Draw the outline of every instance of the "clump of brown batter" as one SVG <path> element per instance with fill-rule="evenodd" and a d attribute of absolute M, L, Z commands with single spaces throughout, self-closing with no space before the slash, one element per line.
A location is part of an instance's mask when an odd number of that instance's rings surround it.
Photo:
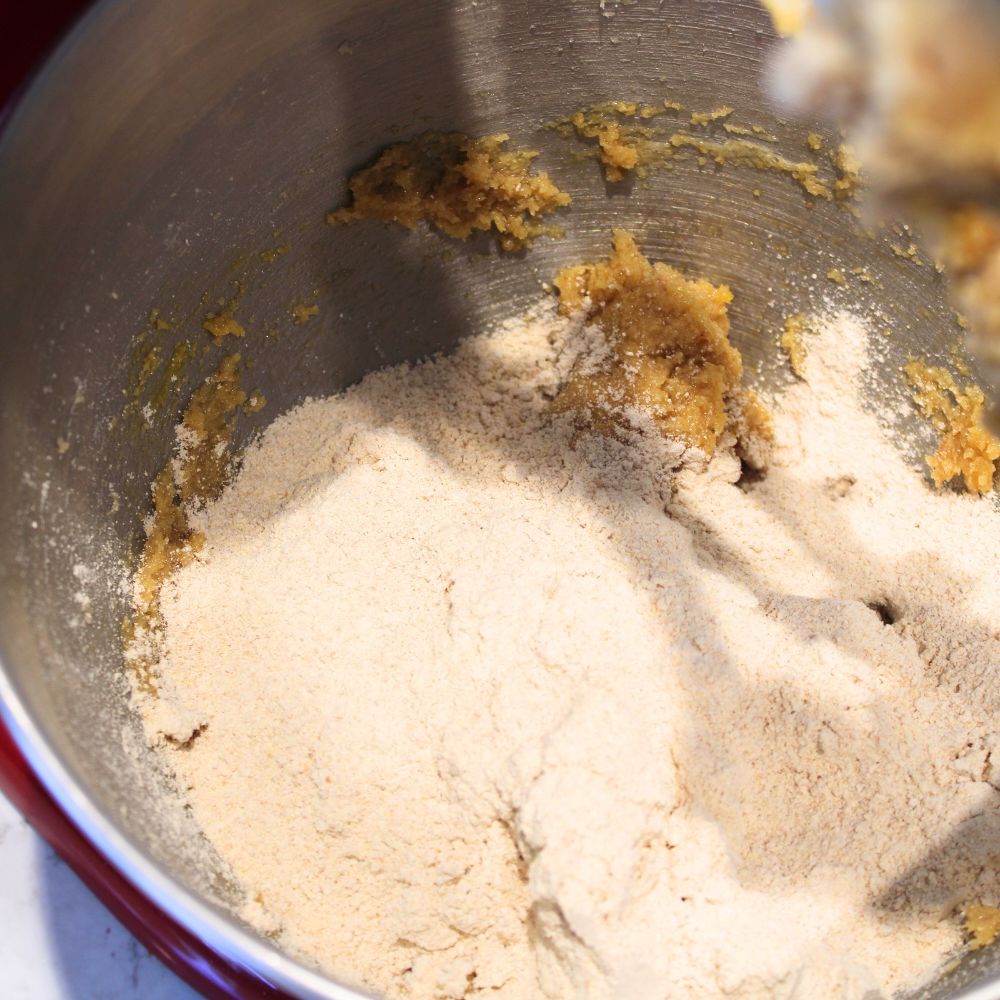
<path fill-rule="evenodd" d="M 934 481 L 939 487 L 961 476 L 967 489 L 971 492 L 982 494 L 992 490 L 997 461 L 1000 457 L 1000 441 L 981 425 L 985 395 L 976 385 L 960 387 L 947 370 L 928 366 L 922 362 L 913 360 L 906 365 L 904 371 L 914 390 L 913 397 L 923 414 L 941 435 L 937 451 L 926 459 Z"/>
<path fill-rule="evenodd" d="M 770 416 L 758 399 L 740 386 L 743 368 L 740 352 L 730 343 L 727 308 L 733 293 L 725 286 L 717 287 L 704 280 L 687 280 L 675 269 L 663 263 L 650 263 L 627 232 L 614 232 L 614 252 L 607 261 L 563 269 L 554 280 L 560 296 L 560 310 L 567 315 L 583 310 L 605 332 L 611 349 L 610 358 L 596 372 L 583 368 L 573 373 L 555 402 L 558 408 L 583 412 L 595 428 L 609 433 L 627 420 L 627 411 L 635 407 L 652 415 L 663 433 L 711 454 L 728 425 L 742 441 L 771 438 Z"/>
<path fill-rule="evenodd" d="M 673 102 L 664 102 L 663 106 L 643 105 L 626 101 L 606 101 L 593 104 L 553 123 L 552 127 L 563 136 L 597 140 L 598 157 L 608 182 L 621 182 L 633 171 L 641 175 L 656 162 L 653 143 L 656 136 L 655 130 L 635 119 L 647 120 L 670 110 L 678 110 L 681 106 Z"/>
<path fill-rule="evenodd" d="M 327 214 L 327 222 L 333 225 L 372 218 L 401 224 L 411 229 L 424 220 L 451 237 L 465 240 L 475 231 L 494 231 L 502 249 L 509 251 L 521 250 L 541 234 L 558 235 L 560 230 L 538 219 L 571 202 L 570 196 L 559 189 L 546 173 L 530 173 L 536 151 L 504 149 L 509 137 L 505 133 L 476 138 L 457 133 L 427 132 L 410 141 L 387 147 L 371 165 L 355 173 L 348 181 L 352 204 Z"/>
<path fill-rule="evenodd" d="M 148 621 L 155 618 L 158 593 L 162 585 L 176 570 L 189 563 L 202 544 L 202 538 L 190 529 L 186 512 L 190 507 L 217 498 L 226 482 L 230 457 L 227 448 L 233 431 L 235 412 L 249 400 L 240 384 L 239 353 L 224 358 L 216 372 L 197 389 L 184 413 L 178 430 L 179 452 L 156 477 L 152 490 L 153 510 L 146 527 L 146 537 L 136 574 L 136 605 Z M 264 398 L 256 393 L 250 400 L 251 409 L 260 409 Z"/>
<path fill-rule="evenodd" d="M 616 121 L 609 117 L 594 115 L 580 110 L 568 119 L 578 135 L 598 142 L 600 159 L 607 181 L 620 182 L 641 163 L 643 142 L 651 137 L 651 130 L 642 126 Z"/>

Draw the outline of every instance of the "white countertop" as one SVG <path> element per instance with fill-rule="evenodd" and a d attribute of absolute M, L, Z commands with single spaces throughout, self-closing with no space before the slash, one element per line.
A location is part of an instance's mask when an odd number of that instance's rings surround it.
<path fill-rule="evenodd" d="M 153 958 L 116 920 L 0 794 L 0 992 L 4 1000 L 198 1000 L 198 996 Z"/>

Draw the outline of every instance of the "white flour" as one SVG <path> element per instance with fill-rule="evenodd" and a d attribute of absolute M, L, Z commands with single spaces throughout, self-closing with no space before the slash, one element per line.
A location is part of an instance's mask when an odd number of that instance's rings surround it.
<path fill-rule="evenodd" d="M 148 730 L 178 772 L 200 825 L 248 892 L 247 919 L 343 980 L 392 997 L 617 1000 L 875 997 L 926 978 L 961 944 L 960 907 L 969 902 L 997 903 L 1000 890 L 1000 733 L 1000 531 L 990 501 L 930 492 L 905 465 L 858 400 L 857 375 L 865 360 L 865 331 L 848 316 L 826 322 L 810 346 L 806 377 L 778 402 L 776 456 L 764 481 L 736 486 L 741 466 L 725 446 L 707 468 L 640 425 L 627 444 L 573 432 L 572 419 L 547 407 L 579 350 L 595 350 L 595 332 L 547 315 L 468 342 L 443 361 L 375 374 L 343 396 L 309 403 L 274 422 L 224 497 L 195 518 L 206 549 L 164 588 L 165 643 L 159 703 L 146 703 Z"/>

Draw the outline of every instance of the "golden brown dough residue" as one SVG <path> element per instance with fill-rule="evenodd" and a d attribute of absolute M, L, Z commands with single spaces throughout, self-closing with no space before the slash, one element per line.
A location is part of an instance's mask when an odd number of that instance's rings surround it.
<path fill-rule="evenodd" d="M 311 319 L 319 314 L 319 306 L 315 304 L 308 305 L 302 302 L 298 302 L 292 309 L 293 318 L 296 325 L 302 325 L 306 323 Z"/>
<path fill-rule="evenodd" d="M 777 138 L 760 125 L 743 126 L 726 121 L 735 111 L 730 105 L 691 113 L 689 121 L 694 127 L 720 126 L 731 138 L 718 140 L 677 130 L 669 124 L 647 124 L 645 120 L 681 106 L 671 101 L 662 101 L 662 107 L 626 101 L 607 101 L 596 103 L 554 122 L 550 126 L 563 136 L 597 141 L 596 153 L 608 182 L 620 182 L 631 174 L 644 178 L 651 170 L 664 167 L 686 155 L 696 155 L 703 161 L 766 172 L 785 174 L 795 181 L 810 195 L 828 200 L 846 201 L 855 195 L 860 182 L 856 159 L 846 145 L 821 158 L 823 165 L 831 175 L 825 178 L 817 163 L 789 159 L 761 143 L 776 142 Z M 810 145 L 814 156 L 820 151 Z"/>
<path fill-rule="evenodd" d="M 728 306 L 733 295 L 727 286 L 716 287 L 704 280 L 688 280 L 669 265 L 647 261 L 630 235 L 620 230 L 614 233 L 614 252 L 606 262 L 564 268 L 554 280 L 560 296 L 560 310 L 568 315 L 585 309 L 589 322 L 598 325 L 606 335 L 612 352 L 596 372 L 584 366 L 572 374 L 556 401 L 557 408 L 584 412 L 595 427 L 607 433 L 627 421 L 627 410 L 634 408 L 650 413 L 663 433 L 712 454 L 727 425 L 749 446 L 751 438 L 770 439 L 770 417 L 760 400 L 741 388 L 742 356 L 729 340 Z"/>
<path fill-rule="evenodd" d="M 538 154 L 532 151 L 504 149 L 509 136 L 500 133 L 475 139 L 459 133 L 426 132 L 407 142 L 387 147 L 371 165 L 353 174 L 348 183 L 352 204 L 327 214 L 328 224 L 339 224 L 372 218 L 401 224 L 412 229 L 424 220 L 449 236 L 463 240 L 476 231 L 494 231 L 502 250 L 521 250 L 542 234 L 559 235 L 559 229 L 538 219 L 571 202 L 570 196 L 559 189 L 546 173 L 531 174 L 531 164 Z"/>
<path fill-rule="evenodd" d="M 735 110 L 732 106 L 724 105 L 710 111 L 698 112 L 693 112 L 690 117 L 690 123 L 695 126 L 706 125 L 716 121 L 722 120 L 732 115 Z"/>
<path fill-rule="evenodd" d="M 273 263 L 286 254 L 287 254 L 290 248 L 286 243 L 278 246 L 261 251 L 258 256 L 264 263 Z"/>
<path fill-rule="evenodd" d="M 597 121 L 585 118 L 582 112 L 578 112 L 572 118 L 572 122 L 578 134 L 585 138 L 593 138 L 598 141 L 601 160 L 607 180 L 614 182 L 624 180 L 628 173 L 638 165 L 640 160 L 640 149 L 639 142 L 641 130 L 611 120 Z"/>
<path fill-rule="evenodd" d="M 983 391 L 974 385 L 960 387 L 949 372 L 914 360 L 906 365 L 904 371 L 914 390 L 913 397 L 923 414 L 941 435 L 937 451 L 926 459 L 934 481 L 939 487 L 960 476 L 969 492 L 982 494 L 992 490 L 997 461 L 1000 457 L 1000 442 L 981 425 L 984 403 Z"/>
<path fill-rule="evenodd" d="M 765 142 L 776 143 L 780 141 L 775 135 L 760 125 L 741 126 L 727 121 L 722 124 L 723 130 L 729 134 L 751 138 L 755 138 Z"/>
<path fill-rule="evenodd" d="M 923 262 L 919 254 L 919 248 L 916 243 L 911 241 L 908 245 L 903 245 L 899 243 L 890 243 L 890 251 L 897 257 L 910 262 L 919 267 L 923 267 Z"/>
<path fill-rule="evenodd" d="M 807 353 L 804 337 L 807 329 L 807 318 L 802 314 L 796 314 L 786 318 L 780 340 L 780 345 L 788 356 L 790 365 L 794 374 L 800 378 L 805 378 L 805 364 Z"/>
<path fill-rule="evenodd" d="M 189 563 L 202 544 L 202 539 L 189 528 L 187 513 L 189 508 L 217 498 L 226 482 L 230 458 L 227 448 L 233 431 L 235 412 L 249 399 L 240 384 L 239 353 L 224 358 L 216 372 L 197 389 L 184 413 L 178 430 L 179 452 L 156 477 L 152 490 L 153 510 L 146 527 L 146 537 L 136 574 L 136 606 L 147 623 L 155 619 L 159 591 L 163 583 L 179 568 Z M 263 403 L 263 397 L 255 393 L 251 406 L 258 410 Z"/>
<path fill-rule="evenodd" d="M 245 328 L 234 318 L 232 306 L 223 309 L 219 312 L 210 314 L 203 321 L 203 329 L 218 340 L 230 335 L 242 338 L 245 334 Z"/>
<path fill-rule="evenodd" d="M 967 907 L 965 913 L 965 925 L 967 933 L 971 936 L 971 945 L 973 951 L 991 945 L 1000 935 L 1000 909 L 990 906 L 974 904 Z"/>
<path fill-rule="evenodd" d="M 678 133 L 668 139 L 674 148 L 688 147 L 721 165 L 749 167 L 758 171 L 783 173 L 793 178 L 808 194 L 828 200 L 834 198 L 831 186 L 820 176 L 817 165 L 804 161 L 793 161 L 768 148 L 744 139 L 730 139 L 723 141 L 714 141 Z"/>
<path fill-rule="evenodd" d="M 598 142 L 599 156 L 606 179 L 611 182 L 623 181 L 630 172 L 649 160 L 649 145 L 655 134 L 652 128 L 627 119 L 640 114 L 639 106 L 632 102 L 610 101 L 596 104 L 579 111 L 556 123 L 556 128 L 565 134 L 568 127 L 580 137 L 586 139 L 594 139 Z M 648 114 L 640 117 L 650 118 Z"/>
<path fill-rule="evenodd" d="M 844 143 L 831 153 L 831 161 L 836 173 L 836 178 L 833 183 L 833 191 L 835 198 L 839 201 L 846 201 L 854 198 L 862 187 L 861 164 L 853 147 L 848 144 Z"/>

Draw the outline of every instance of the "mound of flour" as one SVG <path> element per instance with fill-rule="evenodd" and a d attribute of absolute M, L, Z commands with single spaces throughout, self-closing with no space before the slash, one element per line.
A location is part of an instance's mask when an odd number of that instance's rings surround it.
<path fill-rule="evenodd" d="M 449 358 L 373 374 L 342 396 L 309 402 L 277 420 L 247 456 L 236 482 L 193 522 L 207 540 L 199 557 L 164 586 L 160 698 L 141 697 L 149 739 L 167 755 L 200 825 L 246 891 L 244 917 L 341 980 L 390 997 L 591 1000 L 877 997 L 927 978 L 961 945 L 961 907 L 1000 896 L 1000 523 L 989 500 L 932 492 L 902 460 L 859 397 L 866 331 L 848 315 L 826 320 L 811 344 L 804 377 L 776 403 L 776 453 L 765 478 L 746 477 L 728 445 L 707 464 L 636 421 L 623 441 L 581 433 L 548 406 L 578 356 L 600 352 L 598 332 L 542 313 L 465 343 Z"/>

